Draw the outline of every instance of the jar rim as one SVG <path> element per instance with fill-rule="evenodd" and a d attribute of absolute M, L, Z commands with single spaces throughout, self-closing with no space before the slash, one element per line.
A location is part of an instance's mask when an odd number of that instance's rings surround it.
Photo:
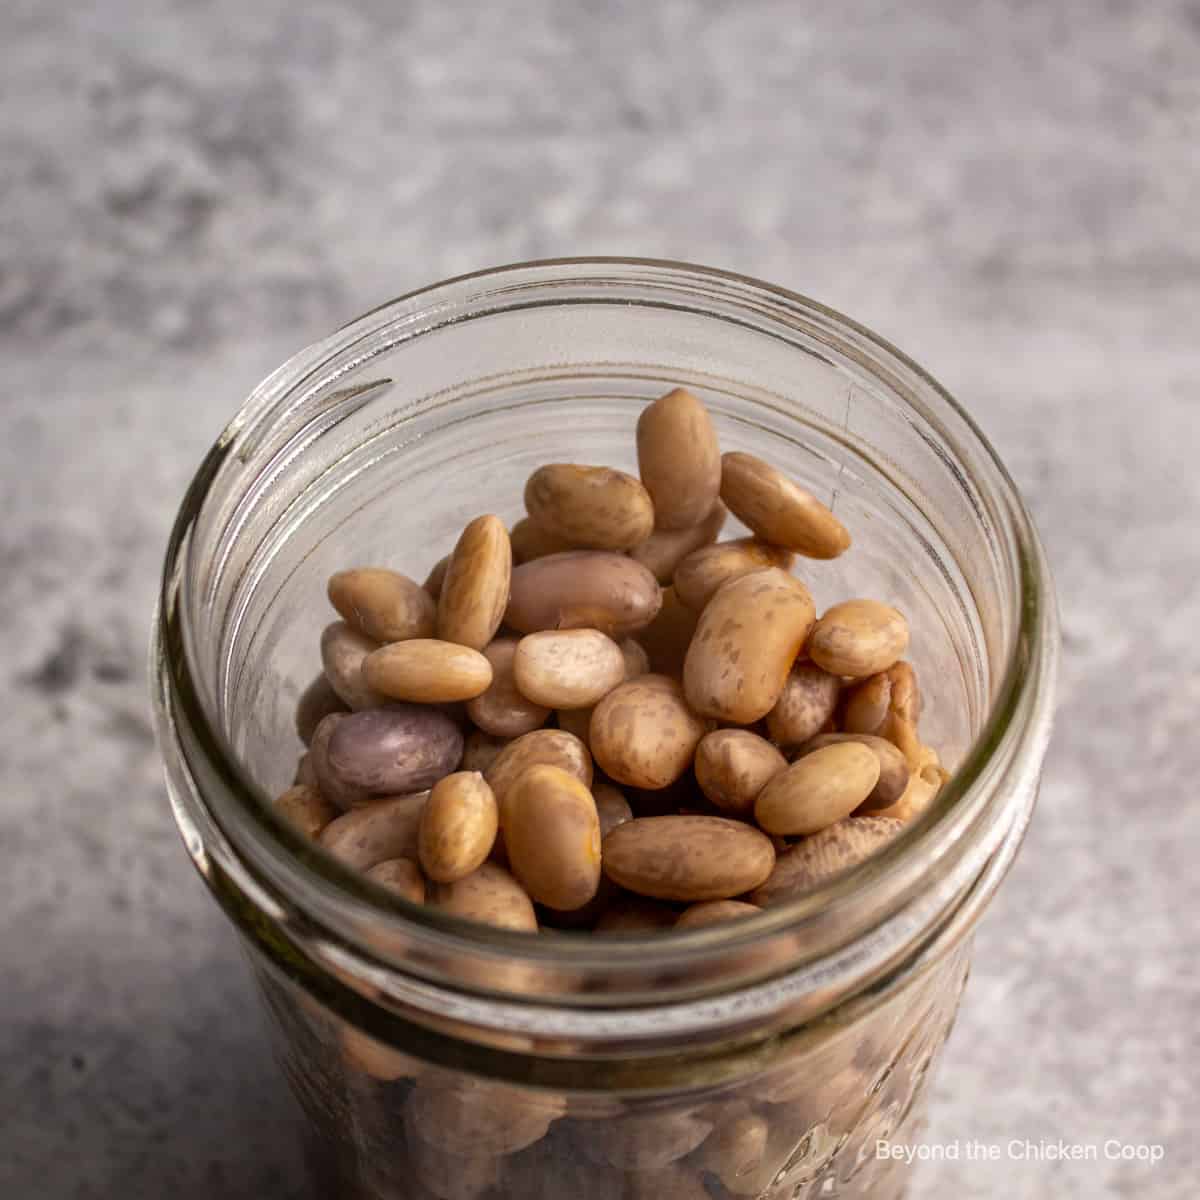
<path fill-rule="evenodd" d="M 294 355 L 254 390 L 201 464 L 182 502 L 168 545 L 155 632 L 154 679 L 160 743 L 181 759 L 195 799 L 214 816 L 208 789 L 219 788 L 224 811 L 216 826 L 247 875 L 236 884 L 270 909 L 270 881 L 285 855 L 295 873 L 294 885 L 317 884 L 354 929 L 372 921 L 486 953 L 590 971 L 621 963 L 641 963 L 649 952 L 661 963 L 680 965 L 759 944 L 825 914 L 849 911 L 854 896 L 890 892 L 911 901 L 918 857 L 936 861 L 962 842 L 981 817 L 989 789 L 995 790 L 997 765 L 1047 739 L 1057 653 L 1057 621 L 1052 585 L 1037 534 L 1009 473 L 974 420 L 932 376 L 895 347 L 854 320 L 793 291 L 736 273 L 667 260 L 608 256 L 528 261 L 459 275 L 388 300 Z M 664 286 L 713 288 L 747 303 L 768 304 L 778 313 L 820 324 L 829 336 L 912 380 L 938 401 L 962 428 L 954 435 L 927 405 L 920 414 L 952 442 L 963 436 L 988 477 L 972 479 L 991 499 L 1014 573 L 1015 623 L 1009 655 L 980 730 L 959 767 L 926 812 L 870 858 L 793 899 L 738 922 L 643 937 L 571 936 L 543 939 L 462 920 L 432 907 L 413 906 L 319 852 L 276 817 L 246 773 L 200 697 L 178 598 L 186 583 L 188 540 L 220 465 L 269 419 L 290 389 L 348 354 L 358 366 L 379 352 L 366 345 L 378 332 L 437 316 L 433 329 L 459 319 L 473 305 L 559 278 L 601 283 L 606 277 L 618 284 L 634 280 Z M 211 848 L 193 844 L 180 806 L 175 811 L 193 856 L 203 871 Z"/>

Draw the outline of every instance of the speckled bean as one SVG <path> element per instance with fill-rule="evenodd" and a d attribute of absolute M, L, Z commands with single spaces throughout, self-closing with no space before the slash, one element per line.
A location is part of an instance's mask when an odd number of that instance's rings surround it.
<path fill-rule="evenodd" d="M 714 506 L 721 484 L 721 459 L 717 434 L 707 409 L 695 395 L 683 388 L 676 388 L 644 408 L 637 421 L 636 436 L 639 471 L 643 483 L 652 500 L 655 526 L 663 530 L 680 530 L 699 524 Z"/>
<path fill-rule="evenodd" d="M 647 567 L 664 587 L 671 584 L 676 570 L 680 563 L 695 551 L 714 542 L 719 535 L 728 515 L 725 505 L 718 500 L 708 514 L 697 524 L 683 529 L 657 529 L 644 541 L 629 552 L 631 558 Z"/>
<path fill-rule="evenodd" d="M 390 859 L 416 858 L 418 832 L 421 812 L 428 798 L 428 792 L 383 799 L 339 816 L 322 831 L 318 840 L 326 850 L 348 866 L 364 871 Z"/>
<path fill-rule="evenodd" d="M 596 704 L 625 678 L 626 660 L 619 645 L 606 635 L 593 628 L 538 632 L 525 636 L 518 644 L 513 664 L 513 673 L 518 691 L 534 702 L 552 708 L 570 709 L 589 707 Z"/>
<path fill-rule="evenodd" d="M 626 551 L 645 540 L 654 527 L 655 512 L 650 495 L 640 481 L 623 472 L 606 467 L 558 463 L 544 465 L 531 475 L 525 487 L 524 500 L 529 516 L 543 529 L 577 546 L 601 550 Z"/>
<path fill-rule="evenodd" d="M 841 680 L 810 662 L 803 661 L 793 664 L 777 701 L 766 717 L 769 737 L 781 747 L 797 746 L 822 732 L 834 714 L 838 703 L 841 687 Z"/>
<path fill-rule="evenodd" d="M 748 730 L 734 729 L 719 729 L 706 734 L 696 748 L 694 767 L 697 782 L 709 800 L 723 812 L 740 817 L 748 817 L 753 811 L 755 799 L 771 778 L 786 769 L 787 761 L 779 750 L 769 742 Z"/>
<path fill-rule="evenodd" d="M 480 730 L 498 737 L 511 738 L 530 732 L 544 725 L 550 713 L 550 707 L 535 703 L 518 689 L 514 673 L 514 660 L 519 642 L 514 638 L 496 638 L 482 651 L 492 667 L 492 682 L 485 691 L 467 702 L 467 715 Z"/>
<path fill-rule="evenodd" d="M 699 548 L 684 558 L 674 571 L 673 584 L 680 601 L 700 613 L 721 586 L 750 573 L 772 567 L 788 571 L 795 560 L 792 551 L 751 538 L 740 538 Z"/>

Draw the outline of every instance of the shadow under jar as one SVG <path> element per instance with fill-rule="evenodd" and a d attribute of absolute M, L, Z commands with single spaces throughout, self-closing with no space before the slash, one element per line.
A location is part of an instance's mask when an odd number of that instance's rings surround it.
<path fill-rule="evenodd" d="M 576 1200 L 901 1196 L 909 1168 L 875 1154 L 877 1140 L 913 1141 L 931 1071 L 950 1028 L 966 976 L 972 929 L 1013 860 L 1030 818 L 1049 732 L 1057 649 L 1055 606 L 1043 553 L 1010 479 L 972 422 L 929 376 L 867 330 L 809 300 L 749 279 L 678 264 L 601 258 L 528 264 L 455 279 L 383 306 L 295 357 L 257 388 L 204 462 L 183 503 L 169 547 L 156 636 L 156 703 L 172 802 L 189 853 L 243 939 L 269 1011 L 283 1068 L 306 1112 L 328 1194 L 391 1200 Z M 544 461 L 603 463 L 636 472 L 633 430 L 642 405 L 676 385 L 692 389 L 711 409 L 725 450 L 746 450 L 773 462 L 831 506 L 855 537 L 851 552 L 830 563 L 799 562 L 819 608 L 851 595 L 880 596 L 906 612 L 927 701 L 924 735 L 955 773 L 928 810 L 874 858 L 793 901 L 739 922 L 655 937 L 517 933 L 463 922 L 432 907 L 415 907 L 348 871 L 277 819 L 265 800 L 289 784 L 299 747 L 291 722 L 296 698 L 314 673 L 327 576 L 347 565 L 378 562 L 420 579 L 478 513 L 518 520 L 524 479 Z"/>

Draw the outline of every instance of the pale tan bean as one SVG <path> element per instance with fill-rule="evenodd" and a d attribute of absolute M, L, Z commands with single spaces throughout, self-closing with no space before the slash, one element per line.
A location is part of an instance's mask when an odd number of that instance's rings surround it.
<path fill-rule="evenodd" d="M 897 803 L 907 787 L 912 771 L 903 753 L 890 742 L 881 737 L 865 734 L 833 734 L 820 734 L 801 747 L 798 759 L 806 756 L 812 751 L 833 745 L 851 742 L 857 742 L 865 746 L 875 754 L 879 764 L 879 779 L 856 815 L 870 815 Z"/>
<path fill-rule="evenodd" d="M 384 643 L 432 636 L 435 628 L 436 606 L 430 594 L 407 576 L 384 568 L 362 567 L 335 573 L 328 582 L 328 596 L 333 606 L 348 623 L 369 637 Z"/>
<path fill-rule="evenodd" d="M 593 706 L 625 679 L 625 658 L 619 644 L 594 628 L 531 633 L 520 640 L 513 663 L 513 672 L 518 691 L 534 702 L 554 708 L 573 709 Z"/>
<path fill-rule="evenodd" d="M 633 634 L 649 625 L 661 606 L 661 591 L 651 572 L 624 555 L 601 551 L 581 550 L 551 555 L 522 564 L 513 571 L 509 604 L 504 619 L 508 627 L 525 634 L 552 629 L 595 628 L 617 639 Z"/>
<path fill-rule="evenodd" d="M 492 667 L 487 658 L 477 650 L 455 643 L 433 639 L 412 639 L 383 646 L 366 657 L 363 668 L 364 678 L 369 686 L 395 699 L 423 703 L 434 703 L 468 700 L 482 694 L 492 682 Z"/>
<path fill-rule="evenodd" d="M 494 1154 L 468 1152 L 453 1153 L 432 1144 L 414 1126 L 406 1108 L 407 1146 L 410 1165 L 423 1189 L 420 1194 L 405 1192 L 405 1200 L 427 1200 L 476 1200 L 499 1182 L 503 1158 Z"/>
<path fill-rule="evenodd" d="M 434 707 L 406 704 L 390 704 L 386 706 L 325 719 L 334 726 L 322 753 L 325 723 L 319 729 L 311 751 L 323 794 L 340 804 L 341 798 L 327 790 L 327 784 L 375 795 L 412 793 L 428 789 L 433 783 L 456 768 L 462 756 L 463 742 L 461 730 L 451 717 Z"/>
<path fill-rule="evenodd" d="M 529 517 L 524 517 L 513 525 L 510 535 L 514 564 L 520 564 L 553 554 L 580 548 L 566 539 L 553 534 L 543 529 Z"/>
<path fill-rule="evenodd" d="M 394 858 L 377 864 L 366 871 L 366 876 L 388 890 L 415 904 L 424 904 L 426 891 L 425 880 L 417 863 L 407 858 Z"/>
<path fill-rule="evenodd" d="M 427 791 L 418 794 L 381 799 L 365 807 L 357 808 L 338 817 L 323 830 L 318 840 L 326 850 L 348 866 L 364 871 L 390 859 L 416 857 L 418 846 L 417 841 L 421 812 L 428 798 Z"/>
<path fill-rule="evenodd" d="M 311 753 L 305 752 L 299 759 L 293 784 L 308 787 L 319 792 L 319 784 L 312 763 Z"/>
<path fill-rule="evenodd" d="M 328 715 L 319 722 L 309 744 L 309 759 L 318 789 L 324 797 L 340 809 L 347 810 L 370 800 L 371 794 L 365 787 L 344 779 L 334 769 L 329 758 L 329 747 L 334 733 L 343 721 L 351 717 L 349 711 L 342 710 Z"/>
<path fill-rule="evenodd" d="M 903 828 L 902 821 L 873 817 L 851 817 L 795 844 L 786 853 L 779 856 L 771 876 L 751 894 L 751 901 L 764 907 L 784 902 L 837 874 L 862 862 L 896 836 Z"/>
<path fill-rule="evenodd" d="M 792 666 L 776 704 L 766 716 L 768 734 L 773 741 L 784 747 L 797 746 L 820 733 L 834 715 L 839 699 L 841 684 L 839 679 L 812 663 L 801 661 Z"/>
<path fill-rule="evenodd" d="M 439 601 L 451 555 L 446 555 L 434 564 L 424 582 L 423 587 L 435 601 Z"/>
<path fill-rule="evenodd" d="M 595 931 L 600 933 L 635 934 L 660 931 L 673 928 L 679 915 L 676 910 L 665 905 L 639 896 L 621 896 L 612 903 L 595 925 Z"/>
<path fill-rule="evenodd" d="M 480 773 L 461 771 L 444 777 L 435 784 L 421 815 L 418 840 L 419 860 L 426 876 L 436 883 L 452 883 L 472 873 L 488 858 L 495 840 L 499 823 L 498 808 L 493 792 Z"/>
<path fill-rule="evenodd" d="M 485 778 L 492 789 L 501 808 L 508 790 L 520 775 L 531 766 L 546 764 L 559 767 L 578 778 L 585 786 L 590 788 L 593 775 L 592 759 L 585 744 L 578 738 L 563 730 L 542 729 L 534 731 L 510 742 L 493 761 L 485 773 Z"/>
<path fill-rule="evenodd" d="M 791 667 L 812 626 L 815 610 L 808 589 L 798 580 L 776 567 L 740 577 L 722 586 L 703 611 L 684 663 L 683 684 L 690 708 L 701 715 L 748 725 L 765 716 L 778 701 Z"/>
<path fill-rule="evenodd" d="M 317 726 L 328 715 L 348 712 L 347 707 L 331 686 L 323 672 L 307 686 L 297 702 L 295 721 L 296 732 L 300 739 L 306 746 L 310 745 Z"/>
<path fill-rule="evenodd" d="M 549 707 L 534 703 L 519 691 L 514 675 L 514 661 L 519 639 L 505 637 L 493 640 L 483 651 L 492 668 L 492 682 L 484 692 L 467 702 L 467 715 L 481 730 L 496 736 L 510 738 L 530 732 L 544 725 L 549 715 Z"/>
<path fill-rule="evenodd" d="M 392 1082 L 401 1078 L 417 1079 L 424 1065 L 417 1059 L 375 1039 L 354 1027 L 342 1024 L 338 1033 L 342 1060 L 351 1071 L 364 1073 L 382 1082 Z"/>
<path fill-rule="evenodd" d="M 406 1129 L 428 1144 L 453 1154 L 501 1156 L 513 1153 L 540 1140 L 563 1110 L 561 1099 L 550 1095 L 545 1097 L 493 1082 L 471 1079 L 448 1079 L 426 1075 L 419 1079 L 406 1104 Z"/>
<path fill-rule="evenodd" d="M 645 540 L 654 527 L 654 508 L 649 494 L 640 481 L 625 473 L 610 468 L 569 464 L 547 464 L 534 472 L 526 483 L 524 498 L 529 516 L 543 529 L 578 546 L 599 550 L 626 551 Z"/>
<path fill-rule="evenodd" d="M 889 708 L 897 717 L 908 722 L 915 728 L 919 720 L 922 705 L 920 689 L 915 671 L 911 664 L 902 660 L 894 664 L 887 672 L 891 687 Z"/>
<path fill-rule="evenodd" d="M 722 812 L 748 818 L 753 811 L 755 799 L 769 780 L 787 767 L 787 761 L 779 750 L 769 742 L 748 730 L 734 729 L 719 729 L 706 734 L 696 748 L 694 768 L 697 781 L 707 798 Z"/>
<path fill-rule="evenodd" d="M 761 459 L 743 452 L 730 452 L 722 456 L 721 497 L 733 513 L 759 537 L 774 544 L 790 548 L 810 558 L 834 559 L 850 547 L 851 541 L 849 533 L 828 508 L 808 492 Z"/>
<path fill-rule="evenodd" d="M 585 708 L 557 710 L 556 718 L 559 729 L 570 733 L 579 738 L 590 751 L 590 721 L 595 706 Z"/>
<path fill-rule="evenodd" d="M 534 765 L 520 775 L 506 793 L 502 818 L 510 869 L 532 899 L 556 910 L 569 911 L 586 905 L 596 893 L 600 881 L 601 841 L 597 808 L 589 789 L 574 776 L 555 766 Z"/>
<path fill-rule="evenodd" d="M 635 787 L 653 789 L 667 787 L 686 772 L 700 740 L 707 730 L 706 724 L 689 710 L 680 685 L 671 677 L 651 674 L 638 677 L 615 688 L 596 706 L 591 719 L 589 744 L 598 764 L 612 779 Z"/>
<path fill-rule="evenodd" d="M 529 896 L 508 871 L 493 862 L 486 862 L 469 876 L 449 884 L 436 884 L 430 890 L 428 899 L 439 907 L 458 916 L 513 930 L 537 932 L 537 919 Z"/>
<path fill-rule="evenodd" d="M 891 681 L 887 672 L 880 672 L 864 679 L 846 690 L 842 698 L 839 725 L 844 732 L 854 734 L 875 734 L 882 726 L 890 710 L 891 690 Z"/>
<path fill-rule="evenodd" d="M 274 802 L 275 811 L 286 821 L 308 838 L 316 838 L 327 825 L 340 815 L 340 810 L 313 787 L 302 785 L 294 785 L 279 796 Z"/>
<path fill-rule="evenodd" d="M 692 552 L 677 566 L 672 583 L 680 600 L 699 613 L 722 585 L 753 572 L 773 567 L 788 571 L 794 562 L 794 554 L 789 550 L 750 538 L 742 538 L 702 547 Z"/>
<path fill-rule="evenodd" d="M 628 680 L 649 673 L 650 669 L 649 659 L 647 653 L 640 643 L 632 638 L 621 639 L 620 647 L 624 662 L 624 679 Z"/>
<path fill-rule="evenodd" d="M 898 610 L 874 600 L 857 599 L 840 603 L 827 610 L 813 627 L 806 646 L 808 657 L 831 674 L 859 678 L 885 671 L 897 662 L 907 647 L 909 638 L 908 623 Z"/>
<path fill-rule="evenodd" d="M 696 1152 L 697 1162 L 705 1169 L 715 1174 L 725 1187 L 736 1191 L 741 1181 L 745 1180 L 760 1169 L 766 1152 L 769 1129 L 768 1122 L 761 1114 L 747 1112 L 717 1126 Z"/>
<path fill-rule="evenodd" d="M 698 524 L 678 530 L 657 529 L 644 541 L 630 551 L 630 557 L 646 566 L 663 586 L 670 585 L 679 564 L 696 550 L 715 542 L 727 518 L 727 508 L 718 500 L 707 516 Z"/>
<path fill-rule="evenodd" d="M 725 818 L 691 815 L 636 818 L 617 827 L 603 840 L 602 855 L 604 873 L 617 884 L 637 894 L 659 899 L 691 902 L 732 898 L 759 887 L 770 876 L 776 858 L 771 841 L 760 831 L 742 822 Z"/>
<path fill-rule="evenodd" d="M 912 770 L 920 770 L 927 758 L 927 749 L 921 741 L 912 723 L 894 712 L 890 712 L 880 730 L 882 736 L 901 751 Z"/>
<path fill-rule="evenodd" d="M 649 1171 L 675 1162 L 694 1150 L 711 1132 L 713 1123 L 701 1113 L 694 1111 L 640 1109 L 624 1116 L 594 1121 L 576 1120 L 572 1131 L 576 1146 L 590 1160 L 636 1172 Z M 674 1198 L 675 1192 L 658 1194 Z"/>
<path fill-rule="evenodd" d="M 497 737 L 480 730 L 473 730 L 466 738 L 464 751 L 460 765 L 462 770 L 486 772 L 499 753 L 515 739 L 510 737 Z"/>
<path fill-rule="evenodd" d="M 890 806 L 876 811 L 871 816 L 883 818 L 892 818 L 906 822 L 912 821 L 926 810 L 939 791 L 944 781 L 942 775 L 937 767 L 929 766 L 920 771 L 911 772 L 906 788 L 898 800 Z"/>
<path fill-rule="evenodd" d="M 597 811 L 601 836 L 601 839 L 619 825 L 633 818 L 632 810 L 628 802 L 619 789 L 609 783 L 599 783 L 593 790 L 593 796 Z"/>
<path fill-rule="evenodd" d="M 638 419 L 636 434 L 639 471 L 643 483 L 653 501 L 655 526 L 663 530 L 681 530 L 697 524 L 711 511 L 720 490 L 722 470 L 717 434 L 707 409 L 696 396 L 682 388 L 676 388 L 644 408 Z"/>
<path fill-rule="evenodd" d="M 388 703 L 388 698 L 367 686 L 363 677 L 362 665 L 366 657 L 379 647 L 379 643 L 360 633 L 346 622 L 340 620 L 325 627 L 320 640 L 320 651 L 324 672 L 334 690 L 343 702 L 352 710 L 376 707 Z"/>
<path fill-rule="evenodd" d="M 653 620 L 638 636 L 638 641 L 645 648 L 652 672 L 662 674 L 677 676 L 682 672 L 685 657 L 699 620 L 699 612 L 690 608 L 679 599 L 674 587 L 664 588 L 661 594 L 661 608 Z"/>
<path fill-rule="evenodd" d="M 682 930 L 699 928 L 757 915 L 761 910 L 755 905 L 735 900 L 718 900 L 701 902 L 690 906 L 681 914 L 675 924 L 675 928 Z"/>
<path fill-rule="evenodd" d="M 508 532 L 499 517 L 489 514 L 474 519 L 465 528 L 451 556 L 440 592 L 437 616 L 437 637 L 441 640 L 460 644 L 481 651 L 491 641 L 500 625 L 508 600 L 512 566 L 512 555 Z"/>
<path fill-rule="evenodd" d="M 769 833 L 785 836 L 814 834 L 848 816 L 861 805 L 878 782 L 880 771 L 878 757 L 867 747 L 854 741 L 817 749 L 799 759 L 768 783 L 755 801 L 755 818 L 761 828 Z"/>

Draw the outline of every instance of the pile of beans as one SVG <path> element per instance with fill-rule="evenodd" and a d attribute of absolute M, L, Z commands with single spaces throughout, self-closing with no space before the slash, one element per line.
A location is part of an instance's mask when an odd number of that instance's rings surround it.
<path fill-rule="evenodd" d="M 677 388 L 643 409 L 636 431 L 640 479 L 608 467 L 554 463 L 536 469 L 524 488 L 527 515 L 510 530 L 494 514 L 476 517 L 423 584 L 379 565 L 352 567 L 329 579 L 328 598 L 340 617 L 320 637 L 322 672 L 299 700 L 296 728 L 306 745 L 294 786 L 276 800 L 278 811 L 337 858 L 409 900 L 512 929 L 565 928 L 606 932 L 685 929 L 750 915 L 864 859 L 924 809 L 947 777 L 935 753 L 919 736 L 920 695 L 903 614 L 877 599 L 849 598 L 818 615 L 807 586 L 791 572 L 796 556 L 827 561 L 850 549 L 851 536 L 828 508 L 772 466 L 747 452 L 721 453 L 710 414 L 693 394 Z M 730 512 L 753 536 L 717 541 Z"/>

